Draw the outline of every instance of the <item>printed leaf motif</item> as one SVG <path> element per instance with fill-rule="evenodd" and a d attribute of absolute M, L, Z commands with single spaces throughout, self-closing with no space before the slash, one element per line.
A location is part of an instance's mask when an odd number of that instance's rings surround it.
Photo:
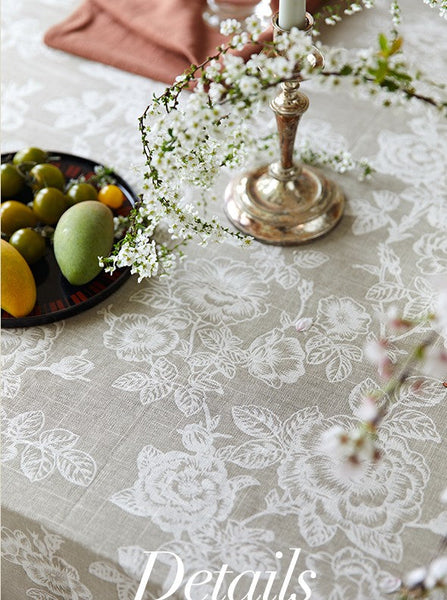
<path fill-rule="evenodd" d="M 373 192 L 374 199 L 379 208 L 385 211 L 392 211 L 399 206 L 399 196 L 391 191 L 386 190 L 382 190 Z"/>
<path fill-rule="evenodd" d="M 164 357 L 160 357 L 154 364 L 151 371 L 152 378 L 161 381 L 170 382 L 175 379 L 178 374 L 178 370 L 176 366 L 171 362 Z"/>
<path fill-rule="evenodd" d="M 254 486 L 259 486 L 260 484 L 258 480 L 253 477 L 241 475 L 242 476 L 237 476 L 229 480 L 230 487 L 234 492 L 238 492 L 238 491 L 247 487 Z"/>
<path fill-rule="evenodd" d="M 363 208 L 363 214 L 357 214 L 356 218 L 352 226 L 352 231 L 354 235 L 362 235 L 376 230 L 387 224 L 388 220 L 387 215 L 381 210 L 368 206 L 368 208 Z"/>
<path fill-rule="evenodd" d="M 182 413 L 189 417 L 195 414 L 201 410 L 205 399 L 202 390 L 192 388 L 188 389 L 176 390 L 175 395 L 175 402 L 177 406 Z"/>
<path fill-rule="evenodd" d="M 215 359 L 215 358 L 211 353 L 207 352 L 196 352 L 188 359 L 188 363 L 191 368 L 205 368 L 211 365 Z"/>
<path fill-rule="evenodd" d="M 407 291 L 403 288 L 394 283 L 385 282 L 381 282 L 374 285 L 369 289 L 366 295 L 366 299 L 370 301 L 385 302 L 394 302 L 402 299 L 407 296 Z"/>
<path fill-rule="evenodd" d="M 322 416 L 317 406 L 307 407 L 298 411 L 293 414 L 284 422 L 282 430 L 282 438 L 286 446 L 290 446 L 299 435 L 302 432 L 307 432 L 312 427 L 313 423 L 318 422 Z"/>
<path fill-rule="evenodd" d="M 291 326 L 292 324 L 290 317 L 287 312 L 283 311 L 282 312 L 280 316 L 280 323 L 283 328 L 287 328 Z"/>
<path fill-rule="evenodd" d="M 44 414 L 40 411 L 28 411 L 11 418 L 8 425 L 8 433 L 10 437 L 17 440 L 26 439 L 34 435 L 40 431 L 44 424 Z"/>
<path fill-rule="evenodd" d="M 281 430 L 281 422 L 273 412 L 266 408 L 259 407 L 255 405 L 246 405 L 248 406 L 232 407 L 232 413 L 233 419 L 237 427 L 247 434 L 253 437 L 263 438 L 271 436 L 273 434 L 278 434 Z"/>
<path fill-rule="evenodd" d="M 367 552 L 380 559 L 386 559 L 392 562 L 399 563 L 402 559 L 402 543 L 400 537 L 396 534 L 383 534 L 357 523 L 356 525 L 345 530 L 347 537 L 355 544 Z"/>
<path fill-rule="evenodd" d="M 154 385 L 149 385 L 140 391 L 139 397 L 141 404 L 145 406 L 163 398 L 167 396 L 172 389 L 172 385 L 165 383 L 161 383 Z"/>
<path fill-rule="evenodd" d="M 138 582 L 131 582 L 121 579 L 117 584 L 116 590 L 118 598 L 118 600 L 133 600 L 136 594 Z M 146 590 L 143 595 L 143 600 L 149 600 L 149 592 Z"/>
<path fill-rule="evenodd" d="M 216 366 L 220 373 L 221 373 L 227 378 L 232 379 L 235 377 L 236 373 L 236 368 L 229 362 L 223 363 L 225 362 L 221 362 Z"/>
<path fill-rule="evenodd" d="M 432 287 L 428 282 L 427 280 L 422 277 L 416 277 L 414 282 L 416 290 L 422 295 L 427 297 L 431 297 L 433 292 L 433 288 Z"/>
<path fill-rule="evenodd" d="M 309 250 L 302 250 L 294 253 L 294 261 L 299 267 L 307 269 L 317 268 L 329 260 L 329 257 L 321 252 L 317 251 Z"/>
<path fill-rule="evenodd" d="M 380 386 L 374 381 L 368 377 L 359 384 L 353 388 L 349 396 L 349 404 L 352 411 L 354 415 L 358 415 L 358 411 L 362 404 L 362 400 L 369 395 L 374 392 L 380 391 Z"/>
<path fill-rule="evenodd" d="M 215 415 L 211 420 L 210 424 L 211 428 L 211 432 L 212 431 L 216 430 L 220 422 L 221 418 L 221 416 L 219 415 Z"/>
<path fill-rule="evenodd" d="M 121 580 L 121 575 L 116 568 L 109 564 L 102 562 L 94 562 L 89 565 L 89 573 L 95 576 L 104 581 L 112 583 L 116 583 Z"/>
<path fill-rule="evenodd" d="M 411 320 L 415 320 L 419 319 L 422 315 L 426 315 L 430 310 L 430 303 L 426 297 L 417 296 L 410 300 L 405 306 L 403 311 L 404 317 Z"/>
<path fill-rule="evenodd" d="M 42 480 L 51 474 L 55 467 L 55 458 L 53 453 L 40 446 L 30 445 L 23 450 L 21 458 L 21 468 L 26 477 L 33 482 Z"/>
<path fill-rule="evenodd" d="M 266 494 L 265 499 L 266 507 L 269 508 L 273 509 L 274 507 L 280 503 L 280 498 L 277 490 L 276 489 L 272 489 L 271 491 Z"/>
<path fill-rule="evenodd" d="M 273 571 L 278 569 L 277 561 L 274 553 L 268 548 L 259 544 L 253 543 L 233 543 L 230 549 L 224 546 L 224 550 L 221 554 L 222 560 L 232 568 L 236 569 L 240 572 L 247 570 L 259 571 L 262 573 L 261 577 L 268 577 L 266 571 Z"/>
<path fill-rule="evenodd" d="M 160 284 L 152 286 L 149 290 L 143 289 L 139 290 L 129 298 L 133 301 L 151 306 L 158 309 L 165 310 L 170 303 L 170 294 L 168 288 Z"/>
<path fill-rule="evenodd" d="M 196 453 L 205 453 L 213 446 L 213 435 L 205 428 L 198 424 L 189 424 L 184 430 L 178 433 L 182 433 L 182 442 L 186 449 Z"/>
<path fill-rule="evenodd" d="M 358 362 L 362 361 L 363 355 L 362 349 L 356 346 L 348 345 L 344 345 L 340 347 L 340 350 L 344 356 L 351 360 Z"/>
<path fill-rule="evenodd" d="M 130 297 L 130 301 L 138 302 L 144 304 L 150 304 L 149 301 L 153 300 L 159 290 L 150 288 L 150 290 L 146 289 L 140 289 Z M 163 298 L 166 302 L 167 295 Z"/>
<path fill-rule="evenodd" d="M 234 365 L 243 364 L 246 360 L 247 352 L 238 347 L 228 348 L 228 346 L 225 350 L 225 354 L 226 358 L 230 361 L 230 364 Z M 238 340 L 238 338 L 233 338 L 233 340 Z"/>
<path fill-rule="evenodd" d="M 6 373 L 3 373 L 2 380 L 2 392 L 3 398 L 8 398 L 12 399 L 18 394 L 20 387 L 20 379 L 17 377 L 8 376 Z"/>
<path fill-rule="evenodd" d="M 30 534 L 31 537 L 34 545 L 38 551 L 40 553 L 44 556 L 46 557 L 50 557 L 50 554 L 46 545 L 39 537 L 39 535 L 35 532 L 31 531 Z"/>
<path fill-rule="evenodd" d="M 281 457 L 283 453 L 281 447 L 277 442 L 268 439 L 266 440 L 251 440 L 238 447 L 231 455 L 228 460 L 244 468 L 251 469 L 261 469 L 269 466 L 277 462 Z"/>
<path fill-rule="evenodd" d="M 76 449 L 68 449 L 57 455 L 57 466 L 62 476 L 72 483 L 82 486 L 88 486 L 94 478 L 96 473 L 96 462 L 86 453 Z"/>
<path fill-rule="evenodd" d="M 326 374 L 329 381 L 333 383 L 342 381 L 347 378 L 350 374 L 352 370 L 352 365 L 349 359 L 342 355 L 340 355 L 335 357 L 330 361 L 326 367 Z"/>
<path fill-rule="evenodd" d="M 195 379 L 194 384 L 198 390 L 196 391 L 207 391 L 214 392 L 223 395 L 224 391 L 220 383 L 216 380 L 209 376 L 201 374 L 199 378 Z"/>
<path fill-rule="evenodd" d="M 203 345 L 210 350 L 216 353 L 220 352 L 222 346 L 222 342 L 225 336 L 222 335 L 221 331 L 214 329 L 208 328 L 198 332 L 198 335 Z"/>
<path fill-rule="evenodd" d="M 428 378 L 421 379 L 420 377 L 409 377 L 405 385 L 401 388 L 399 400 L 403 405 L 410 406 L 417 406 L 421 407 L 426 406 L 433 406 L 447 399 L 447 391 L 439 380 Z"/>
<path fill-rule="evenodd" d="M 50 533 L 45 533 L 44 538 L 44 543 L 50 555 L 54 554 L 59 550 L 63 543 L 63 539 L 59 535 Z"/>
<path fill-rule="evenodd" d="M 216 457 L 224 461 L 229 460 L 230 460 L 232 455 L 236 448 L 237 447 L 233 445 L 229 445 L 218 449 L 216 453 Z"/>
<path fill-rule="evenodd" d="M 275 276 L 276 281 L 286 290 L 290 289 L 296 285 L 300 278 L 300 274 L 297 269 L 290 265 L 288 266 L 284 265 L 282 268 L 276 271 Z"/>
<path fill-rule="evenodd" d="M 53 429 L 41 433 L 40 438 L 40 444 L 53 451 L 54 452 L 58 452 L 61 450 L 73 447 L 79 439 L 78 435 L 64 429 Z"/>
<path fill-rule="evenodd" d="M 142 507 L 137 504 L 135 497 L 135 492 L 133 488 L 129 488 L 120 491 L 112 495 L 109 499 L 110 501 L 124 510 L 134 515 L 144 517 L 148 516 L 146 512 Z"/>
<path fill-rule="evenodd" d="M 393 277 L 398 278 L 401 274 L 400 260 L 396 253 L 389 245 L 383 244 L 379 244 L 378 249 L 381 263 Z"/>
<path fill-rule="evenodd" d="M 308 340 L 306 344 L 307 360 L 308 363 L 314 365 L 318 365 L 323 363 L 330 359 L 335 350 L 333 343 L 325 336 L 321 334 L 317 334 Z"/>
<path fill-rule="evenodd" d="M 14 442 L 5 439 L 5 436 L 3 436 L 1 451 L 1 462 L 4 463 L 15 458 L 18 452 L 17 448 Z"/>
<path fill-rule="evenodd" d="M 188 360 L 192 350 L 192 345 L 188 342 L 186 340 L 180 339 L 180 344 L 181 350 L 175 350 L 173 353 L 182 357 L 188 357 Z"/>
<path fill-rule="evenodd" d="M 317 513 L 315 503 L 301 506 L 298 516 L 298 524 L 302 535 L 310 547 L 315 547 L 323 545 L 330 541 L 335 534 L 337 529 L 337 526 L 329 526 L 323 522 Z"/>
<path fill-rule="evenodd" d="M 149 557 L 144 554 L 144 550 L 138 546 L 129 546 L 127 547 L 120 547 L 118 550 L 118 560 L 119 564 L 124 571 L 128 575 L 133 579 L 140 580 L 143 575 L 145 566 Z"/>
<path fill-rule="evenodd" d="M 154 462 L 160 455 L 161 451 L 151 445 L 145 445 L 139 453 L 137 459 L 137 464 L 140 475 L 141 475 L 147 472 L 147 470 L 151 468 Z"/>
<path fill-rule="evenodd" d="M 222 543 L 222 531 L 214 520 L 209 522 L 194 530 L 193 536 L 194 544 L 190 544 L 185 542 L 170 542 L 162 547 L 169 551 L 174 552 L 179 556 L 197 556 L 197 558 L 204 559 L 200 555 L 200 550 L 204 551 L 204 548 L 212 548 Z M 177 552 L 178 549 L 182 552 L 187 552 L 187 554 Z M 192 549 L 188 547 L 192 545 Z"/>
<path fill-rule="evenodd" d="M 150 381 L 148 376 L 146 374 L 138 372 L 130 372 L 121 376 L 112 383 L 112 387 L 125 391 L 139 391 L 143 389 L 148 383 Z"/>
<path fill-rule="evenodd" d="M 46 591 L 36 588 L 29 588 L 26 592 L 26 596 L 32 599 L 33 600 L 58 600 L 58 598 L 52 594 Z"/>
<path fill-rule="evenodd" d="M 435 425 L 432 419 L 423 413 L 419 411 L 408 409 L 410 410 L 402 410 L 394 413 L 393 418 L 384 425 L 393 434 L 401 435 L 410 438 L 421 440 L 428 440 L 440 443 L 441 439 L 438 433 Z"/>

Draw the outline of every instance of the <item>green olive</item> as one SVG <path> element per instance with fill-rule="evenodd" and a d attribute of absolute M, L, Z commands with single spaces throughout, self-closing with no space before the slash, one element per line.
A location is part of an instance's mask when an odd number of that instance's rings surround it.
<path fill-rule="evenodd" d="M 85 182 L 74 184 L 68 189 L 67 194 L 68 201 L 70 205 L 76 204 L 76 203 L 89 200 L 97 200 L 98 196 L 98 192 L 94 186 L 90 184 Z"/>
<path fill-rule="evenodd" d="M 26 172 L 30 171 L 36 164 L 45 163 L 48 159 L 48 153 L 41 149 L 36 147 L 29 147 L 18 151 L 13 158 L 13 163 L 19 167 L 21 171 Z"/>
<path fill-rule="evenodd" d="M 1 203 L 0 213 L 1 219 L 1 232 L 8 237 L 12 235 L 17 230 L 24 227 L 32 227 L 37 225 L 38 220 L 32 209 L 26 205 L 20 202 L 12 200 Z"/>
<path fill-rule="evenodd" d="M 33 211 L 39 220 L 44 223 L 50 225 L 55 225 L 63 213 L 68 207 L 67 199 L 65 195 L 61 190 L 54 187 L 45 187 L 38 191 L 33 201 Z"/>
<path fill-rule="evenodd" d="M 56 188 L 60 190 L 64 190 L 65 184 L 65 178 L 61 170 L 54 165 L 47 163 L 42 163 L 34 166 L 30 171 L 30 175 L 32 179 L 32 185 L 35 191 L 44 188 Z"/>
<path fill-rule="evenodd" d="M 14 234 L 9 238 L 9 243 L 17 249 L 29 265 L 33 264 L 43 257 L 46 251 L 46 243 L 42 235 L 33 229 L 29 228 L 23 228 L 14 232 Z"/>
<path fill-rule="evenodd" d="M 25 180 L 24 177 L 12 163 L 5 163 L 1 165 L 1 198 L 12 198 L 20 193 L 25 184 Z"/>

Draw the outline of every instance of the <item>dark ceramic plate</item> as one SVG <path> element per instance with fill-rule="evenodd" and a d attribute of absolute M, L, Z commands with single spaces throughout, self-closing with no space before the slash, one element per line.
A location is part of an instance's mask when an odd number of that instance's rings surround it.
<path fill-rule="evenodd" d="M 25 317 L 15 318 L 2 309 L 1 324 L 3 328 L 25 327 L 45 324 L 57 321 L 77 314 L 94 306 L 109 296 L 121 286 L 130 277 L 130 268 L 118 269 L 111 275 L 102 272 L 93 280 L 83 286 L 74 286 L 69 283 L 62 274 L 56 262 L 51 244 L 47 243 L 46 255 L 31 267 L 36 281 L 37 291 L 37 302 L 32 312 Z M 84 175 L 87 179 L 94 174 L 94 168 L 101 165 L 91 160 L 69 154 L 49 150 L 49 155 L 58 159 L 49 161 L 61 169 L 67 179 L 74 178 Z M 114 211 L 115 215 L 127 215 L 137 200 L 135 193 L 129 185 L 119 175 L 112 173 L 115 183 L 122 191 L 125 197 L 125 201 L 120 209 Z M 27 189 L 23 194 L 15 199 L 25 202 L 32 200 L 31 190 Z M 1 155 L 1 163 L 11 161 L 15 152 Z"/>

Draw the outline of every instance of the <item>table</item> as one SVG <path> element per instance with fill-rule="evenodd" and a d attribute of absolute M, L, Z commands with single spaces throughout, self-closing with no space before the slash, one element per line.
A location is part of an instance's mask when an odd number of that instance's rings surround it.
<path fill-rule="evenodd" d="M 387 416 L 380 433 L 385 455 L 380 463 L 352 477 L 342 473 L 320 439 L 334 423 L 355 424 L 360 392 L 380 384 L 374 368 L 364 359 L 364 342 L 384 333 L 376 314 L 395 304 L 409 316 L 418 316 L 430 308 L 433 296 L 430 275 L 447 273 L 447 126 L 423 106 L 386 109 L 356 96 L 348 89 L 322 89 L 313 84 L 306 87 L 312 103 L 300 129 L 318 147 L 341 147 L 370 160 L 377 171 L 370 183 L 359 183 L 354 177 L 333 175 L 347 193 L 347 212 L 333 233 L 304 247 L 284 248 L 254 244 L 247 250 L 233 244 L 188 248 L 186 258 L 173 277 L 139 283 L 133 278 L 98 307 L 50 325 L 3 330 L 3 588 L 5 600 L 134 600 L 150 551 L 171 552 L 158 556 L 144 597 L 188 598 L 182 590 L 170 593 L 172 578 L 183 576 L 182 583 L 202 569 L 219 572 L 225 564 L 230 571 L 217 594 L 242 599 L 252 578 L 243 570 L 259 571 L 256 595 L 305 598 L 309 589 L 313 600 L 375 600 L 385 598 L 382 583 L 430 560 L 435 553 L 447 519 L 439 497 L 446 484 L 446 393 L 436 380 L 426 378 L 420 390 L 403 394 Z M 3 2 L 3 152 L 30 145 L 77 154 L 108 164 L 140 191 L 141 153 L 137 122 L 153 92 L 161 92 L 165 85 L 46 48 L 41 41 L 44 31 L 74 10 L 75 0 L 17 0 Z M 403 29 L 410 56 L 436 80 L 446 80 L 446 23 L 420 1 L 406 0 Z M 357 15 L 327 34 L 334 42 L 355 47 L 373 40 L 387 10 L 383 1 L 375 12 Z M 212 597 L 217 575 L 202 586 L 206 572 L 190 583 L 190 598 Z M 398 349 L 406 352 L 425 334 L 422 327 L 399 341 Z M 312 329 L 298 334 L 294 326 L 300 316 L 315 317 Z M 222 193 L 228 178 L 223 176 L 218 189 Z"/>

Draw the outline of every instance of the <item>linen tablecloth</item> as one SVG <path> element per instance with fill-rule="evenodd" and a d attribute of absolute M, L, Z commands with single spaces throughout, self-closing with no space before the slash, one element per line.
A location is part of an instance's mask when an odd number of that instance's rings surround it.
<path fill-rule="evenodd" d="M 348 208 L 339 226 L 326 237 L 302 247 L 280 248 L 255 243 L 247 250 L 233 244 L 188 248 L 186 259 L 171 278 L 138 283 L 132 279 L 100 305 L 71 318 L 48 325 L 3 330 L 3 591 L 5 600 L 113 600 L 133 600 L 150 551 L 168 551 L 178 556 L 184 568 L 184 580 L 201 569 L 218 572 L 224 564 L 231 570 L 222 585 L 219 598 L 231 590 L 237 600 L 247 591 L 249 575 L 236 586 L 237 575 L 246 570 L 261 571 L 255 598 L 272 584 L 272 595 L 307 597 L 297 578 L 302 573 L 313 600 L 374 600 L 386 598 L 382 583 L 433 558 L 447 519 L 439 497 L 446 484 L 446 393 L 439 381 L 427 377 L 419 388 L 409 388 L 393 406 L 381 429 L 382 461 L 350 477 L 340 470 L 320 440 L 333 424 L 356 424 L 360 394 L 381 384 L 375 369 L 364 357 L 364 343 L 385 333 L 377 314 L 394 304 L 410 318 L 430 311 L 433 294 L 431 275 L 447 273 L 447 125 L 424 106 L 385 108 L 353 95 L 347 87 L 321 89 L 315 84 L 303 84 L 312 104 L 299 129 L 318 148 L 340 148 L 368 158 L 377 171 L 370 182 L 361 183 L 353 177 L 330 175 L 344 187 Z M 46 29 L 74 11 L 75 0 L 3 1 L 3 152 L 31 145 L 81 155 L 111 166 L 140 192 L 142 159 L 137 122 L 153 92 L 162 92 L 163 84 L 47 48 L 41 40 Z M 447 35 L 445 21 L 419 0 L 405 1 L 403 30 L 409 58 L 439 81 L 446 80 Z M 333 42 L 350 48 L 375 43 L 376 32 L 388 24 L 386 3 L 346 21 L 325 35 Z M 157 598 L 168 591 L 179 566 L 166 554 L 157 559 L 147 587 L 147 597 Z M 406 352 L 425 335 L 422 327 L 399 340 L 395 352 Z M 192 598 L 211 597 L 216 579 L 192 590 Z M 301 315 L 315 318 L 312 329 L 298 334 L 294 325 Z M 223 173 L 217 189 L 221 196 L 229 177 Z M 182 588 L 168 597 L 185 598 Z"/>

